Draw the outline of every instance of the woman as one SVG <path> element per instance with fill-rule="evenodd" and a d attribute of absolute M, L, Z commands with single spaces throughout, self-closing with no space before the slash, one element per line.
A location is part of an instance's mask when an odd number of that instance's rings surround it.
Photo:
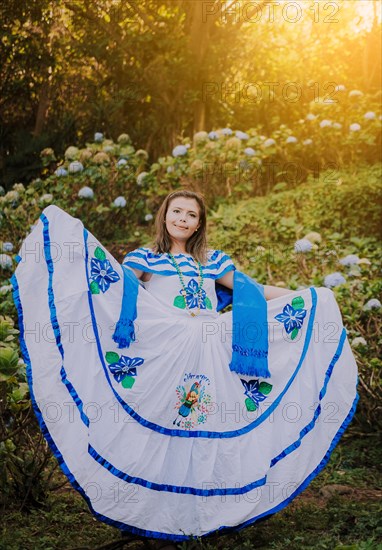
<path fill-rule="evenodd" d="M 13 284 L 19 314 L 21 338 L 34 407 L 42 429 L 68 478 L 85 498 L 96 517 L 123 530 L 166 541 L 181 541 L 193 536 L 204 536 L 220 529 L 244 527 L 285 507 L 322 469 L 356 409 L 357 368 L 333 293 L 326 288 L 311 288 L 296 292 L 258 283 L 235 268 L 231 259 L 223 251 L 206 249 L 206 211 L 201 195 L 179 190 L 165 198 L 156 218 L 156 237 L 153 249 L 141 247 L 126 255 L 122 268 L 80 223 L 55 206 L 45 209 L 37 226 L 23 244 Z M 29 326 L 50 327 L 54 336 L 38 340 Z M 220 312 L 227 305 L 232 303 L 232 311 Z M 43 250 L 35 259 L 30 251 Z"/>

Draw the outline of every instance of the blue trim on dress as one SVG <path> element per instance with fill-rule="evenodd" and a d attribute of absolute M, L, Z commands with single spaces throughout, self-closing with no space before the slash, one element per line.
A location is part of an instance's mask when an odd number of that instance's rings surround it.
<path fill-rule="evenodd" d="M 349 412 L 331 443 L 329 448 L 320 463 L 292 494 L 286 499 L 273 508 L 261 514 L 250 519 L 245 522 L 234 527 L 230 526 L 223 526 L 216 530 L 211 531 L 201 536 L 204 537 L 220 531 L 233 531 L 240 530 L 252 524 L 261 519 L 274 514 L 278 512 L 284 508 L 309 485 L 314 478 L 318 475 L 327 464 L 334 449 L 337 445 L 341 437 L 354 416 L 359 398 L 358 392 L 350 409 Z"/>
<path fill-rule="evenodd" d="M 40 218 L 43 223 L 43 235 L 45 259 L 49 276 L 48 289 L 48 302 L 50 313 L 50 318 L 57 346 L 63 361 L 64 359 L 64 350 L 61 341 L 61 335 L 58 322 L 53 290 L 53 273 L 54 269 L 51 255 L 50 246 L 49 225 L 49 221 L 45 215 L 41 214 Z"/>
<path fill-rule="evenodd" d="M 179 541 L 189 540 L 192 536 L 168 534 L 141 529 L 112 519 L 95 511 L 89 498 L 84 491 L 68 468 L 59 450 L 51 436 L 45 423 L 34 396 L 32 369 L 29 355 L 24 337 L 23 313 L 16 276 L 14 274 L 11 279 L 11 283 L 13 287 L 13 298 L 17 310 L 18 316 L 20 335 L 19 333 L 20 346 L 23 358 L 27 368 L 27 375 L 30 391 L 32 405 L 42 432 L 48 443 L 62 470 L 69 480 L 74 489 L 78 491 L 85 500 L 94 516 L 99 520 L 121 530 L 142 536 Z M 321 462 L 296 490 L 292 495 L 274 508 L 252 518 L 241 524 L 231 527 L 223 526 L 206 533 L 201 536 L 203 538 L 220 531 L 236 531 L 256 522 L 262 518 L 273 514 L 284 508 L 293 499 L 306 488 L 306 487 L 326 465 L 329 460 L 331 454 L 348 425 L 351 421 L 355 412 L 359 397 L 357 393 L 353 404 L 348 414 L 333 440 L 329 448 Z"/>
<path fill-rule="evenodd" d="M 84 412 L 83 407 L 83 403 L 81 399 L 77 393 L 74 387 L 71 383 L 67 377 L 66 371 L 62 365 L 60 372 L 62 382 L 64 383 L 67 389 L 78 409 L 82 420 L 85 425 L 89 427 L 90 422 L 88 416 Z"/>
<path fill-rule="evenodd" d="M 148 481 L 142 478 L 136 477 L 123 472 L 114 466 L 107 460 L 103 457 L 89 444 L 88 449 L 89 454 L 94 458 L 96 462 L 100 464 L 115 476 L 129 483 L 139 485 L 152 490 L 183 494 L 188 494 L 205 497 L 209 496 L 238 495 L 249 492 L 258 487 L 266 484 L 267 476 L 261 478 L 242 487 L 230 488 L 204 489 L 200 489 L 192 487 L 163 484 Z"/>
<path fill-rule="evenodd" d="M 89 454 L 100 464 L 115 476 L 127 482 L 140 485 L 153 490 L 179 493 L 192 494 L 200 496 L 233 495 L 238 495 L 247 493 L 259 486 L 266 484 L 267 476 L 265 476 L 259 480 L 246 485 L 242 487 L 221 489 L 204 490 L 188 487 L 178 486 L 167 484 L 160 484 L 148 481 L 141 478 L 133 477 L 112 465 L 108 460 L 103 457 L 89 444 Z M 321 412 L 320 403 L 314 413 L 313 418 L 300 432 L 298 440 L 287 447 L 278 455 L 270 461 L 270 469 L 277 463 L 299 447 L 303 438 L 312 430 L 316 423 L 317 419 Z M 334 368 L 341 354 L 346 337 L 346 330 L 343 329 L 337 349 L 330 363 L 325 375 L 324 382 L 319 394 L 320 402 L 326 393 L 327 386 L 332 374 Z"/>
<path fill-rule="evenodd" d="M 339 358 L 342 352 L 344 343 L 346 338 L 346 330 L 343 328 L 338 346 L 334 356 L 333 357 L 326 372 L 323 386 L 319 394 L 319 402 L 314 412 L 313 418 L 310 423 L 303 428 L 300 432 L 299 438 L 285 449 L 276 457 L 271 462 L 270 467 L 272 467 L 280 460 L 298 448 L 301 444 L 302 439 L 313 429 L 321 412 L 321 405 L 320 403 L 325 395 L 327 390 L 327 386 L 331 376 L 333 369 Z"/>
<path fill-rule="evenodd" d="M 49 276 L 48 281 L 48 302 L 50 313 L 50 319 L 54 332 L 56 343 L 62 358 L 64 362 L 64 349 L 62 345 L 60 328 L 57 317 L 53 287 L 53 279 L 54 267 L 51 253 L 49 227 L 49 219 L 43 214 L 41 214 L 40 218 L 43 223 L 43 231 L 44 253 Z M 63 364 L 60 371 L 61 378 L 73 400 L 78 408 L 82 420 L 87 427 L 89 426 L 89 419 L 83 410 L 83 404 L 74 387 L 68 378 Z"/>
<path fill-rule="evenodd" d="M 130 532 L 130 533 L 151 538 L 170 539 L 176 541 L 182 541 L 189 540 L 189 536 L 169 534 L 138 528 L 130 525 L 110 518 L 96 511 L 93 507 L 91 501 L 68 467 L 61 453 L 50 434 L 34 396 L 32 368 L 28 351 L 24 337 L 24 331 L 23 312 L 16 275 L 14 273 L 10 280 L 13 287 L 13 298 L 18 315 L 20 348 L 24 362 L 26 366 L 26 371 L 32 405 L 34 411 L 42 433 L 46 440 L 61 469 L 68 479 L 74 489 L 79 492 L 86 502 L 93 515 L 99 520 L 120 530 Z"/>
<path fill-rule="evenodd" d="M 141 248 L 142 252 L 133 251 L 127 254 L 123 260 L 122 265 L 126 265 L 142 271 L 164 275 L 178 275 L 169 258 L 158 259 L 151 262 L 147 259 L 149 254 L 148 249 Z M 229 271 L 236 269 L 230 257 L 227 254 L 223 254 L 221 259 L 215 263 L 210 263 L 212 258 L 209 259 L 207 265 L 203 266 L 203 274 L 205 278 L 210 278 L 214 279 L 219 278 Z M 175 257 L 181 256 L 184 260 L 178 262 L 179 267 L 185 267 L 190 269 L 192 271 L 183 271 L 183 274 L 191 277 L 198 276 L 199 273 L 189 259 L 191 255 L 177 254 Z M 167 269 L 157 269 L 157 267 L 162 265 L 167 266 L 171 266 L 171 270 Z M 215 273 L 228 262 L 228 266 L 224 267 L 221 273 Z M 144 263 L 139 263 L 140 258 Z"/>
<path fill-rule="evenodd" d="M 117 400 L 125 411 L 135 420 L 145 427 L 166 435 L 180 437 L 230 438 L 240 436 L 251 431 L 268 418 L 279 404 L 282 398 L 292 383 L 301 367 L 308 349 L 313 330 L 317 301 L 317 294 L 314 288 L 311 286 L 312 305 L 304 344 L 300 359 L 294 372 L 284 388 L 272 404 L 259 417 L 249 424 L 239 429 L 223 432 L 219 432 L 203 430 L 176 430 L 164 427 L 145 419 L 141 416 L 125 402 L 112 385 L 107 367 L 106 366 L 99 336 L 94 310 L 92 295 L 89 288 L 88 293 L 88 299 L 94 334 L 96 339 L 97 349 L 106 378 L 113 393 Z M 88 285 L 90 286 L 88 263 L 88 247 L 87 245 L 88 233 L 84 227 L 85 266 Z"/>

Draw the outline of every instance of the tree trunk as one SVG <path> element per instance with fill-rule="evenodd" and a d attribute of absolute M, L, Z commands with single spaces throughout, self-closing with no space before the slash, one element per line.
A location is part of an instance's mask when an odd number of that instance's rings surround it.
<path fill-rule="evenodd" d="M 42 85 L 39 97 L 39 101 L 33 134 L 38 137 L 42 132 L 44 128 L 47 116 L 49 106 L 50 84 L 50 80 L 46 80 Z"/>

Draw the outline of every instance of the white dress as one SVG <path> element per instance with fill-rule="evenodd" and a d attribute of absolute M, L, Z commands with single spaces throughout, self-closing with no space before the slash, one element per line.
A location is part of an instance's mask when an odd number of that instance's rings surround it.
<path fill-rule="evenodd" d="M 198 267 L 190 255 L 175 255 L 189 290 L 189 309 L 180 306 L 180 279 L 167 254 L 157 255 L 143 247 L 127 255 L 125 265 L 153 273 L 150 281 L 139 285 L 135 326 L 136 340 L 123 350 L 111 339 L 120 312 L 123 287 L 123 268 L 80 222 L 55 206 L 49 206 L 21 247 L 18 267 L 12 280 L 19 317 L 21 345 L 27 367 L 32 400 L 42 430 L 71 484 L 84 496 L 96 517 L 121 529 L 146 536 L 179 540 L 206 535 L 218 529 L 243 527 L 286 506 L 321 471 L 356 409 L 357 367 L 343 327 L 340 311 L 331 290 L 313 287 L 268 301 L 270 379 L 253 378 L 232 372 L 229 367 L 232 351 L 232 311 L 218 313 L 215 280 L 235 268 L 230 258 L 221 251 L 211 251 L 203 273 L 204 296 L 199 315 L 190 316 L 196 305 L 192 292 L 198 282 Z"/>

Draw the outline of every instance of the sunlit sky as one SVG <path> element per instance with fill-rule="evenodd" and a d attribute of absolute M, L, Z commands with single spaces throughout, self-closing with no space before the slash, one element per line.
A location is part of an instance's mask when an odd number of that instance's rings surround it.
<path fill-rule="evenodd" d="M 299 4 L 301 8 L 306 10 L 308 6 L 313 5 L 313 3 L 319 4 L 322 11 L 325 15 L 329 16 L 337 10 L 334 9 L 336 5 L 345 10 L 348 7 L 355 7 L 360 19 L 355 21 L 356 26 L 361 30 L 366 28 L 370 28 L 372 24 L 375 11 L 379 22 L 382 21 L 382 0 L 281 0 L 281 3 Z"/>

